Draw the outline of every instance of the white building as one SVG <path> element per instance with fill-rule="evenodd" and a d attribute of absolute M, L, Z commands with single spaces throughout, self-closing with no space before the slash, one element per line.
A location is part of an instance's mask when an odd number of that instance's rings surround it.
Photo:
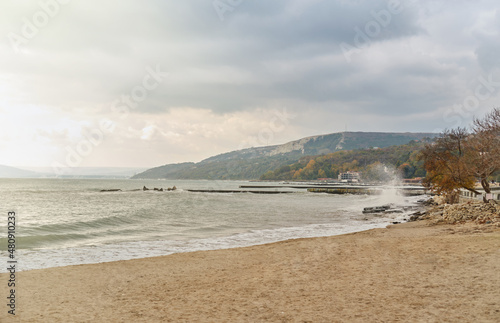
<path fill-rule="evenodd" d="M 359 172 L 348 171 L 344 173 L 340 173 L 338 176 L 338 180 L 341 182 L 348 183 L 357 183 L 361 181 L 361 173 Z"/>
<path fill-rule="evenodd" d="M 495 200 L 500 201 L 500 187 L 490 187 L 491 192 L 490 194 L 486 194 L 482 188 L 477 188 L 476 190 L 482 194 L 477 194 L 464 189 L 460 189 L 460 199 L 463 200 L 483 200 L 483 195 L 484 197 L 485 195 L 488 200 L 492 199 Z"/>

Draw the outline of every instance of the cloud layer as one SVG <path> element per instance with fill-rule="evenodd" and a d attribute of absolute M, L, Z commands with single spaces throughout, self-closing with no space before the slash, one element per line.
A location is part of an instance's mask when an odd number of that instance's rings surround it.
<path fill-rule="evenodd" d="M 242 0 L 147 1 L 143 2 L 109 0 L 99 4 L 83 1 L 42 0 L 38 3 L 11 1 L 0 4 L 0 46 L 3 58 L 0 63 L 0 146 L 4 152 L 0 164 L 35 166 L 49 166 L 54 162 L 64 163 L 69 149 L 76 149 L 89 132 L 105 120 L 114 126 L 113 131 L 103 132 L 103 138 L 80 162 L 79 166 L 153 166 L 171 162 L 196 161 L 216 154 L 250 145 L 276 144 L 310 135 L 343 131 L 434 131 L 469 123 L 473 115 L 480 115 L 499 105 L 500 79 L 499 38 L 500 12 L 495 1 L 450 1 L 444 0 L 408 1 Z M 274 127 L 277 112 L 284 112 L 294 116 L 281 127 Z M 169 75 L 156 82 L 154 78 L 144 83 L 152 68 Z M 128 114 L 123 113 L 123 106 L 128 106 Z"/>

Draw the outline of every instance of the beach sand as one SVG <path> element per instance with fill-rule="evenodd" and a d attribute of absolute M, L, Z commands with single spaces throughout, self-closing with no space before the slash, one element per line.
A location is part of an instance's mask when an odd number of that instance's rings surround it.
<path fill-rule="evenodd" d="M 422 222 L 408 223 L 358 233 L 322 238 L 300 239 L 244 248 L 186 253 L 160 257 L 90 265 L 82 265 L 23 272 L 18 273 L 16 320 L 7 315 L 7 306 L 1 306 L 0 321 L 41 322 L 493 322 L 500 322 L 500 229 L 470 225 L 447 225 L 429 226 Z M 7 294 L 7 275 L 2 273 L 0 293 Z"/>

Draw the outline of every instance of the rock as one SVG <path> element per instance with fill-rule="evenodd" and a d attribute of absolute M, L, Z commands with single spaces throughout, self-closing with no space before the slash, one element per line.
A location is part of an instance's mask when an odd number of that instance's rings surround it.
<path fill-rule="evenodd" d="M 445 205 L 442 212 L 433 212 L 433 219 L 442 218 L 445 223 L 453 224 L 458 223 L 472 222 L 480 224 L 488 223 L 500 223 L 500 206 L 496 203 L 486 203 L 478 201 L 470 201 L 465 203 L 449 205 Z"/>
<path fill-rule="evenodd" d="M 426 213 L 420 212 L 416 212 L 412 214 L 411 213 L 409 220 L 409 222 L 412 222 L 416 221 L 421 220 L 421 217 Z"/>
<path fill-rule="evenodd" d="M 417 202 L 419 202 L 425 206 L 434 206 L 439 204 L 437 203 L 436 202 L 433 198 L 429 198 L 431 199 L 424 200 L 420 200 Z"/>
<path fill-rule="evenodd" d="M 433 200 L 437 205 L 441 205 L 446 204 L 446 198 L 443 196 L 435 196 L 434 195 Z M 429 205 L 433 205 L 435 204 L 431 204 Z"/>

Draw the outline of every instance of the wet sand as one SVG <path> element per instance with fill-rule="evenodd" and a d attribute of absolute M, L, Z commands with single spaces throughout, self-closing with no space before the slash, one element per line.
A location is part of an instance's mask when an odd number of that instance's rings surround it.
<path fill-rule="evenodd" d="M 0 306 L 0 322 L 264 322 L 500 322 L 500 228 L 471 225 L 450 225 L 428 226 L 423 222 L 401 224 L 357 233 L 330 237 L 292 240 L 265 245 L 224 250 L 187 253 L 153 258 L 37 270 L 17 273 L 16 300 L 16 320 L 7 314 L 7 305 Z M 7 274 L 0 274 L 0 294 L 4 300 L 7 295 Z"/>

